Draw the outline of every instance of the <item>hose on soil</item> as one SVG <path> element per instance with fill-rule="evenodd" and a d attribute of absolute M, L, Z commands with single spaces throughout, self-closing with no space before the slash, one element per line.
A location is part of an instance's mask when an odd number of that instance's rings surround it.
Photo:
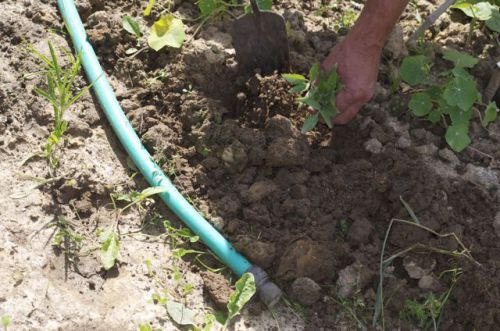
<path fill-rule="evenodd" d="M 213 226 L 196 211 L 179 192 L 146 150 L 124 113 L 100 65 L 94 50 L 89 41 L 73 0 L 57 0 L 58 6 L 71 37 L 76 53 L 80 54 L 83 67 L 89 81 L 94 83 L 92 87 L 107 118 L 122 145 L 137 167 L 151 186 L 164 188 L 165 192 L 158 194 L 166 204 L 225 264 L 239 276 L 248 271 L 254 275 L 258 293 L 260 298 L 266 305 L 271 306 L 275 304 L 280 300 L 282 292 L 274 283 L 270 281 L 267 274 L 259 267 L 251 264 L 248 260 L 237 252 L 234 248 Z"/>

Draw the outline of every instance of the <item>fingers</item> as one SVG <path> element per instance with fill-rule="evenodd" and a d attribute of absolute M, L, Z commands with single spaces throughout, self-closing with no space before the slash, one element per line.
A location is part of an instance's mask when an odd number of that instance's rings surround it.
<path fill-rule="evenodd" d="M 346 89 L 339 92 L 337 96 L 336 103 L 337 108 L 340 113 L 335 117 L 332 120 L 333 123 L 343 125 L 347 123 L 354 118 L 364 104 L 369 101 L 372 97 L 374 91 L 368 90 L 357 89 L 356 92 Z"/>

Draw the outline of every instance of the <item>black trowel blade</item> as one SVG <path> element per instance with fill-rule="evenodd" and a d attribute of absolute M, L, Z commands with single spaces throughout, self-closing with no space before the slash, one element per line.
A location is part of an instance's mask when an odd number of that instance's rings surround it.
<path fill-rule="evenodd" d="M 259 11 L 259 14 L 247 14 L 237 19 L 233 24 L 232 33 L 233 43 L 236 53 L 236 59 L 240 71 L 245 72 L 250 72 L 256 69 L 260 69 L 262 74 L 270 74 L 276 70 L 280 72 L 285 72 L 289 71 L 289 63 L 290 59 L 286 25 L 283 17 L 275 13 L 267 11 Z"/>

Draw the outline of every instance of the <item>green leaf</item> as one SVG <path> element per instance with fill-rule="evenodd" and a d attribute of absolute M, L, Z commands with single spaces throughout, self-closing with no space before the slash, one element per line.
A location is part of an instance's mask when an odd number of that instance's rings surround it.
<path fill-rule="evenodd" d="M 141 33 L 140 28 L 137 22 L 131 17 L 127 15 L 122 18 L 122 25 L 125 30 L 131 34 L 132 34 L 137 38 L 141 37 Z"/>
<path fill-rule="evenodd" d="M 296 99 L 301 103 L 305 104 L 313 108 L 313 109 L 320 110 L 322 107 L 320 103 L 318 101 L 311 97 L 305 97 L 301 98 Z"/>
<path fill-rule="evenodd" d="M 475 83 L 472 79 L 462 76 L 458 76 L 453 79 L 446 87 L 443 93 L 443 97 L 450 106 L 458 106 L 461 110 L 468 111 L 476 101 L 478 97 L 478 91 Z"/>
<path fill-rule="evenodd" d="M 7 327 L 9 327 L 11 322 L 10 321 L 10 317 L 6 314 L 4 314 L 1 319 L 3 328 L 4 328 L 6 331 Z"/>
<path fill-rule="evenodd" d="M 149 16 L 151 13 L 151 11 L 156 1 L 157 0 L 149 0 L 147 7 L 144 10 L 143 15 L 145 16 Z"/>
<path fill-rule="evenodd" d="M 147 323 L 143 323 L 145 324 L 141 324 L 138 326 L 139 330 L 140 331 L 153 331 L 153 330 L 149 324 Z"/>
<path fill-rule="evenodd" d="M 254 277 L 251 273 L 244 273 L 240 279 L 236 282 L 235 286 L 235 290 L 230 296 L 229 301 L 227 305 L 228 311 L 228 316 L 226 324 L 233 318 L 240 313 L 241 310 L 245 305 L 252 297 L 255 293 L 256 289 Z"/>
<path fill-rule="evenodd" d="M 309 80 L 312 82 L 314 82 L 316 79 L 318 75 L 319 71 L 320 68 L 318 63 L 315 63 L 311 68 L 309 72 Z"/>
<path fill-rule="evenodd" d="M 202 15 L 202 16 L 207 17 L 211 15 L 218 10 L 226 7 L 219 1 L 221 0 L 198 0 L 197 3 L 199 9 Z"/>
<path fill-rule="evenodd" d="M 271 10 L 272 6 L 272 0 L 256 0 L 259 9 L 264 10 Z M 244 9 L 244 10 L 246 14 L 251 13 L 252 13 L 252 9 L 251 5 L 246 5 Z"/>
<path fill-rule="evenodd" d="M 330 104 L 325 105 L 320 109 L 320 113 L 328 127 L 331 128 L 333 127 L 332 120 L 332 119 L 337 113 L 336 107 L 334 106 L 333 102 L 330 102 Z"/>
<path fill-rule="evenodd" d="M 490 19 L 485 22 L 486 26 L 492 31 L 500 33 L 500 13 L 498 9 L 493 11 L 492 16 Z"/>
<path fill-rule="evenodd" d="M 485 110 L 485 113 L 482 120 L 482 124 L 486 127 L 489 123 L 496 121 L 499 110 L 495 102 L 493 101 L 488 104 L 488 105 Z"/>
<path fill-rule="evenodd" d="M 286 74 L 282 74 L 282 77 L 288 82 L 294 85 L 297 85 L 302 83 L 306 83 L 307 81 L 306 77 L 302 76 L 304 75 L 296 74 L 292 74 L 288 73 Z"/>
<path fill-rule="evenodd" d="M 454 62 L 455 65 L 459 67 L 466 68 L 471 68 L 475 66 L 478 62 L 478 59 L 477 59 L 472 56 L 468 54 L 455 51 L 451 50 L 448 50 L 443 52 L 443 58 L 450 61 Z"/>
<path fill-rule="evenodd" d="M 314 113 L 316 114 L 311 115 L 305 120 L 303 125 L 301 129 L 301 133 L 304 134 L 308 132 L 313 129 L 316 125 L 318 121 L 318 113 Z"/>
<path fill-rule="evenodd" d="M 479 2 L 474 4 L 469 2 L 461 2 L 450 7 L 455 8 L 460 10 L 470 17 L 482 21 L 486 21 L 490 19 L 492 15 L 493 9 L 494 11 L 494 6 L 487 2 Z"/>
<path fill-rule="evenodd" d="M 153 25 L 150 30 L 148 38 L 148 44 L 153 50 L 157 51 L 166 46 L 175 48 L 179 48 L 183 45 L 185 38 L 185 27 L 182 21 L 171 14 L 163 16 L 157 21 Z"/>
<path fill-rule="evenodd" d="M 426 115 L 429 114 L 432 109 L 432 100 L 429 94 L 425 92 L 420 92 L 413 94 L 408 104 L 409 108 L 416 116 L 421 117 Z"/>
<path fill-rule="evenodd" d="M 106 231 L 102 233 L 100 238 L 102 242 L 100 253 L 101 262 L 105 270 L 109 270 L 114 266 L 119 252 L 119 248 L 120 244 L 118 234 L 111 228 Z"/>
<path fill-rule="evenodd" d="M 162 186 L 154 186 L 156 187 L 151 187 L 144 189 L 141 193 L 142 200 L 143 200 L 154 195 L 162 193 L 167 191 L 167 188 Z"/>
<path fill-rule="evenodd" d="M 445 138 L 449 146 L 456 152 L 460 152 L 468 146 L 471 142 L 470 138 L 468 134 L 468 127 L 464 125 L 453 125 L 449 126 L 446 133 Z"/>
<path fill-rule="evenodd" d="M 296 85 L 292 88 L 289 91 L 289 93 L 295 94 L 296 93 L 301 93 L 305 91 L 309 88 L 309 84 L 304 82 L 305 83 L 300 83 Z"/>
<path fill-rule="evenodd" d="M 425 79 L 428 73 L 427 66 L 429 60 L 426 56 L 422 55 L 418 55 L 414 56 L 409 56 L 404 59 L 400 69 L 400 73 L 401 77 L 404 81 L 410 85 L 414 85 L 421 84 Z"/>
<path fill-rule="evenodd" d="M 453 112 L 452 110 L 449 114 L 450 117 L 453 125 L 464 125 L 468 127 L 468 126 L 473 114 L 471 109 L 470 111 L 470 109 L 466 111 L 460 110 L 462 109 L 455 108 Z"/>
<path fill-rule="evenodd" d="M 434 124 L 438 123 L 441 119 L 442 114 L 440 110 L 434 109 L 428 115 L 428 120 Z"/>
<path fill-rule="evenodd" d="M 179 325 L 195 325 L 195 320 L 196 312 L 186 307 L 181 303 L 169 300 L 166 305 L 167 311 L 172 320 Z"/>

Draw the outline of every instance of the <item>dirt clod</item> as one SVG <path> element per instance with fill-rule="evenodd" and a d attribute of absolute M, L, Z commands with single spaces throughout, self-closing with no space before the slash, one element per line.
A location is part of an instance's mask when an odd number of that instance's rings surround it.
<path fill-rule="evenodd" d="M 321 296 L 321 287 L 313 280 L 309 278 L 305 277 L 301 277 L 296 279 L 292 284 L 292 297 L 296 300 L 301 304 L 305 306 L 311 306 L 319 300 Z"/>

